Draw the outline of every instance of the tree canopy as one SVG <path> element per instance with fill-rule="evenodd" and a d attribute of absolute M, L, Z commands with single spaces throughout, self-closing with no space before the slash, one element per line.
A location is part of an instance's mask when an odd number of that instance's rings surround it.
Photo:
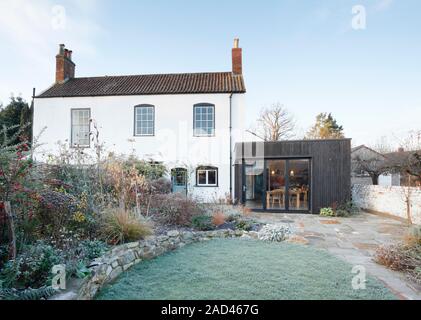
<path fill-rule="evenodd" d="M 0 129 L 5 127 L 12 128 L 9 133 L 12 135 L 18 132 L 20 128 L 24 128 L 22 131 L 25 140 L 31 141 L 32 137 L 32 119 L 33 107 L 28 105 L 28 104 L 23 98 L 19 97 L 11 97 L 9 104 L 5 106 L 0 105 Z M 13 141 L 14 143 L 18 143 L 18 141 Z M 0 139 L 4 139 L 1 136 Z"/>
<path fill-rule="evenodd" d="M 344 138 L 343 127 L 337 123 L 336 119 L 334 119 L 331 113 L 321 113 L 317 115 L 315 125 L 307 132 L 306 137 L 308 139 L 325 139 Z"/>

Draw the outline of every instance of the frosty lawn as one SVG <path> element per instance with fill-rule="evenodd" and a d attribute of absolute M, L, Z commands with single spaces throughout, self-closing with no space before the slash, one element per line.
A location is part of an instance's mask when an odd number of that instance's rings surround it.
<path fill-rule="evenodd" d="M 253 240 L 231 239 L 219 239 L 190 245 L 152 260 L 142 262 L 120 276 L 115 283 L 104 288 L 99 295 L 98 299 L 203 299 L 394 299 L 395 297 L 378 281 L 369 277 L 364 290 L 354 290 L 351 285 L 352 279 L 355 275 L 351 272 L 352 266 L 343 262 L 323 251 L 308 247 L 285 243 L 270 243 Z"/>

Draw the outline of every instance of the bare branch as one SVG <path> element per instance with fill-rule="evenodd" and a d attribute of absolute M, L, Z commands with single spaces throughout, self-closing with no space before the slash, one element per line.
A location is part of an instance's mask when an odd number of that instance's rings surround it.
<path fill-rule="evenodd" d="M 264 108 L 262 109 L 259 117 L 256 122 L 256 128 L 253 130 L 249 130 L 252 134 L 256 136 L 261 137 L 266 141 L 277 141 L 290 139 L 294 135 L 295 123 L 292 116 L 290 115 L 288 111 L 283 105 L 277 103 L 268 108 Z"/>

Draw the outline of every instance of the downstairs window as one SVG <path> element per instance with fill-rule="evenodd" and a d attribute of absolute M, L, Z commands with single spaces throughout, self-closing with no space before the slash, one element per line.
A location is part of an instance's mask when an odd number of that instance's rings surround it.
<path fill-rule="evenodd" d="M 197 186 L 205 186 L 203 187 L 212 186 L 217 186 L 218 184 L 218 168 L 214 167 L 208 167 L 210 166 L 206 167 L 198 167 L 196 171 L 196 182 Z"/>

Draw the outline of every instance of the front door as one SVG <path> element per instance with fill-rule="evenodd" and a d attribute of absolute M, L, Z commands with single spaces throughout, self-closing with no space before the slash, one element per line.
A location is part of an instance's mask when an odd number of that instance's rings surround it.
<path fill-rule="evenodd" d="M 186 195 L 187 195 L 187 169 L 183 168 L 175 168 L 171 170 L 172 193 L 180 193 Z"/>

